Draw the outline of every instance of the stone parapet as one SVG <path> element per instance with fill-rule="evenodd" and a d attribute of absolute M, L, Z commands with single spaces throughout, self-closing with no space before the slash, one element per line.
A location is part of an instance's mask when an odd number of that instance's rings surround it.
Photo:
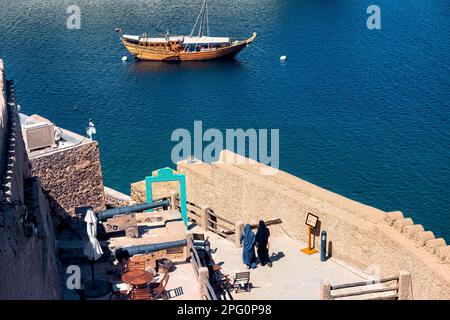
<path fill-rule="evenodd" d="M 105 186 L 104 188 L 105 200 L 107 206 L 112 207 L 118 207 L 127 206 L 131 204 L 131 197 L 116 190 L 109 188 Z"/>
<path fill-rule="evenodd" d="M 421 225 L 414 225 L 412 219 L 404 217 L 402 211 L 386 212 L 357 202 L 316 186 L 296 177 L 280 171 L 271 176 L 261 175 L 261 164 L 238 163 L 222 161 L 213 164 L 197 163 L 191 164 L 185 161 L 178 163 L 178 171 L 186 174 L 187 194 L 189 202 L 208 205 L 218 214 L 226 216 L 235 221 L 251 222 L 261 219 L 266 220 L 277 217 L 283 221 L 283 228 L 291 236 L 301 241 L 307 241 L 307 229 L 304 223 L 308 212 L 318 215 L 320 220 L 320 230 L 316 230 L 316 235 L 322 230 L 326 230 L 333 247 L 333 256 L 361 269 L 371 268 L 375 266 L 379 268 L 382 276 L 389 276 L 403 270 L 410 272 L 413 285 L 413 298 L 418 299 L 450 299 L 450 269 L 447 262 L 449 258 L 448 247 L 442 247 L 442 241 L 437 241 L 431 231 L 425 231 Z M 320 241 L 316 241 L 316 246 L 320 248 Z"/>
<path fill-rule="evenodd" d="M 416 234 L 419 232 L 423 232 L 424 230 L 423 226 L 419 224 L 420 225 L 407 225 L 402 229 L 402 233 L 411 239 L 414 239 L 415 234 Z"/>

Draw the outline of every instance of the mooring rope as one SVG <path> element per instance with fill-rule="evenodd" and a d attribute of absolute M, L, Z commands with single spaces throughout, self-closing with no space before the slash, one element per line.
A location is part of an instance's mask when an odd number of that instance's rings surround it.
<path fill-rule="evenodd" d="M 251 45 L 265 54 L 269 55 L 270 54 L 266 51 L 260 48 L 253 43 Z"/>

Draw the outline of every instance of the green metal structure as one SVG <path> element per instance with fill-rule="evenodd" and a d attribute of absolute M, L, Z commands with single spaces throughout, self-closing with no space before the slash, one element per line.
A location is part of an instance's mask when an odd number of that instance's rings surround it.
<path fill-rule="evenodd" d="M 176 174 L 174 170 L 168 167 L 157 170 L 157 174 L 154 176 L 148 176 L 145 178 L 146 184 L 146 202 L 149 203 L 153 202 L 152 195 L 152 183 L 164 182 L 179 181 L 179 186 L 180 207 L 181 215 L 186 227 L 188 226 L 187 210 L 186 199 L 186 185 L 185 174 Z"/>

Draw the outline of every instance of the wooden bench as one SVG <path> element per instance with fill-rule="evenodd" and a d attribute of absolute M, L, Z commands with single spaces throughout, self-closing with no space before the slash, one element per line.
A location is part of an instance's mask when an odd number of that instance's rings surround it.
<path fill-rule="evenodd" d="M 143 261 L 134 261 L 130 260 L 127 265 L 126 269 L 127 271 L 138 270 L 145 270 L 145 262 Z"/>

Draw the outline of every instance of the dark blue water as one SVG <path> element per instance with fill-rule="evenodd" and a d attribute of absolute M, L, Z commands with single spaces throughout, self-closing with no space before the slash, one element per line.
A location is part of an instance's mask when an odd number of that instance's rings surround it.
<path fill-rule="evenodd" d="M 130 183 L 139 180 L 156 168 L 171 165 L 170 152 L 174 145 L 169 138 L 175 128 L 192 129 L 194 120 L 202 120 L 204 128 L 280 128 L 280 168 L 286 171 L 341 194 L 385 210 L 400 210 L 440 236 L 450 239 L 450 6 L 448 0 L 375 1 L 382 9 L 382 30 L 370 32 L 366 27 L 366 9 L 373 1 L 304 0 L 300 1 L 250 0 L 210 1 L 210 29 L 216 35 L 249 36 L 254 31 L 259 33 L 254 45 L 244 50 L 235 61 L 173 64 L 120 62 L 126 53 L 113 29 L 121 25 L 129 33 L 165 33 L 168 28 L 173 33 L 189 33 L 200 7 L 200 1 L 77 0 L 82 12 L 82 30 L 67 30 L 66 25 L 66 8 L 72 1 L 42 0 L 0 0 L 0 55 L 6 61 L 9 78 L 14 79 L 23 113 L 38 113 L 51 119 L 58 125 L 83 134 L 90 116 L 96 124 L 106 185 L 127 192 Z M 278 59 L 283 53 L 289 57 L 288 63 L 281 64 Z"/>

